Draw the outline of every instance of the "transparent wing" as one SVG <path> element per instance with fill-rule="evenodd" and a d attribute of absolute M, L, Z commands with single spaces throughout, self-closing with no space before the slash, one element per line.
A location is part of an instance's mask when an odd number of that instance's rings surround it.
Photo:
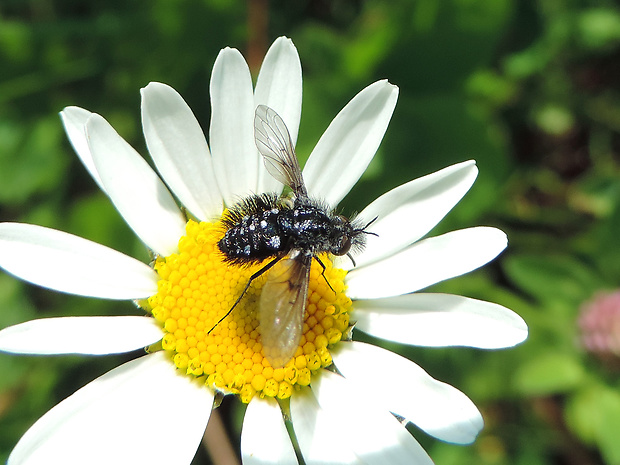
<path fill-rule="evenodd" d="M 287 258 L 280 261 L 269 271 L 266 282 L 261 293 L 259 305 L 259 321 L 264 355 L 274 368 L 282 367 L 292 358 L 298 346 L 301 337 L 307 298 L 310 268 L 312 256 L 299 255 L 294 258 Z"/>
<path fill-rule="evenodd" d="M 255 131 L 255 142 L 259 151 L 263 157 L 265 166 L 270 174 L 277 180 L 290 187 L 297 196 L 307 197 L 307 192 L 289 132 L 282 118 L 272 109 L 264 105 L 259 105 L 256 110 L 254 123 Z"/>

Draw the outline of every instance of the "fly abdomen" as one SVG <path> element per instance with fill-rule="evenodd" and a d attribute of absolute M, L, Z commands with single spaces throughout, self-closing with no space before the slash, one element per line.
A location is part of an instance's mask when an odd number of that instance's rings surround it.
<path fill-rule="evenodd" d="M 282 231 L 278 222 L 281 210 L 276 201 L 277 197 L 268 195 L 254 196 L 237 205 L 224 219 L 224 223 L 229 227 L 224 236 L 218 243 L 220 249 L 231 261 L 259 261 L 282 252 L 285 248 L 282 238 Z"/>

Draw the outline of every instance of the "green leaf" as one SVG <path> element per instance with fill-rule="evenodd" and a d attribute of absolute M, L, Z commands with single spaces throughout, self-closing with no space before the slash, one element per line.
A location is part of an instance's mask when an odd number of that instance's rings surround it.
<path fill-rule="evenodd" d="M 29 127 L 21 127 L 9 121 L 0 121 L 0 177 L 0 202 L 15 203 L 23 202 L 35 193 L 48 192 L 55 188 L 62 180 L 69 158 L 61 150 L 62 127 L 55 114 L 38 121 Z"/>
<path fill-rule="evenodd" d="M 597 385 L 585 389 L 581 389 L 568 399 L 565 411 L 565 419 L 568 426 L 577 436 L 587 444 L 594 445 L 600 428 L 600 416 L 598 413 L 600 406 L 600 398 L 605 395 L 605 388 Z"/>
<path fill-rule="evenodd" d="M 620 464 L 620 424 L 620 393 L 610 387 L 601 385 L 595 385 L 581 391 L 570 398 L 567 404 L 565 414 L 567 425 L 579 438 L 588 444 L 598 446 L 607 464 Z"/>
<path fill-rule="evenodd" d="M 595 272 L 576 259 L 566 255 L 534 255 L 524 254 L 508 257 L 505 261 L 505 271 L 512 282 L 529 294 L 543 302 L 551 302 L 555 304 L 560 300 L 577 305 L 592 295 L 593 291 L 599 288 L 601 284 L 600 279 Z"/>
<path fill-rule="evenodd" d="M 608 464 L 620 464 L 620 441 L 618 440 L 620 436 L 620 394 L 615 391 L 609 391 L 606 396 L 600 396 L 601 407 L 600 416 L 601 414 L 600 427 L 598 434 L 598 442 L 603 456 Z"/>
<path fill-rule="evenodd" d="M 551 352 L 541 355 L 523 364 L 518 370 L 515 377 L 515 386 L 518 391 L 526 395 L 547 395 L 561 393 L 571 391 L 581 383 L 585 378 L 585 374 L 582 366 L 579 361 L 573 356 L 563 353 L 556 353 Z"/>
<path fill-rule="evenodd" d="M 620 15 L 615 9 L 609 8 L 592 8 L 581 13 L 577 19 L 577 25 L 579 34 L 579 38 L 584 46 L 588 48 L 597 49 L 620 42 Z"/>

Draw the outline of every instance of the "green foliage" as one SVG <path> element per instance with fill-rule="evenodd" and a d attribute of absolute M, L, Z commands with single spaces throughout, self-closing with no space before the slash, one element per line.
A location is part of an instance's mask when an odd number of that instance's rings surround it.
<path fill-rule="evenodd" d="M 577 388 L 584 378 L 584 369 L 579 360 L 573 355 L 561 352 L 554 353 L 548 351 L 534 359 L 526 361 L 520 366 L 515 378 L 516 389 L 521 393 L 528 396 L 537 396 L 564 393 L 569 392 Z"/>

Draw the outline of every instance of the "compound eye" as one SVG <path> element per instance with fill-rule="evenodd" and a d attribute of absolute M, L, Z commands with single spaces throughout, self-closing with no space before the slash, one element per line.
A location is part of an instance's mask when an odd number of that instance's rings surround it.
<path fill-rule="evenodd" d="M 343 236 L 342 239 L 337 246 L 332 249 L 332 253 L 335 255 L 340 256 L 344 255 L 348 253 L 350 249 L 352 244 L 351 242 L 351 238 L 348 236 Z"/>

